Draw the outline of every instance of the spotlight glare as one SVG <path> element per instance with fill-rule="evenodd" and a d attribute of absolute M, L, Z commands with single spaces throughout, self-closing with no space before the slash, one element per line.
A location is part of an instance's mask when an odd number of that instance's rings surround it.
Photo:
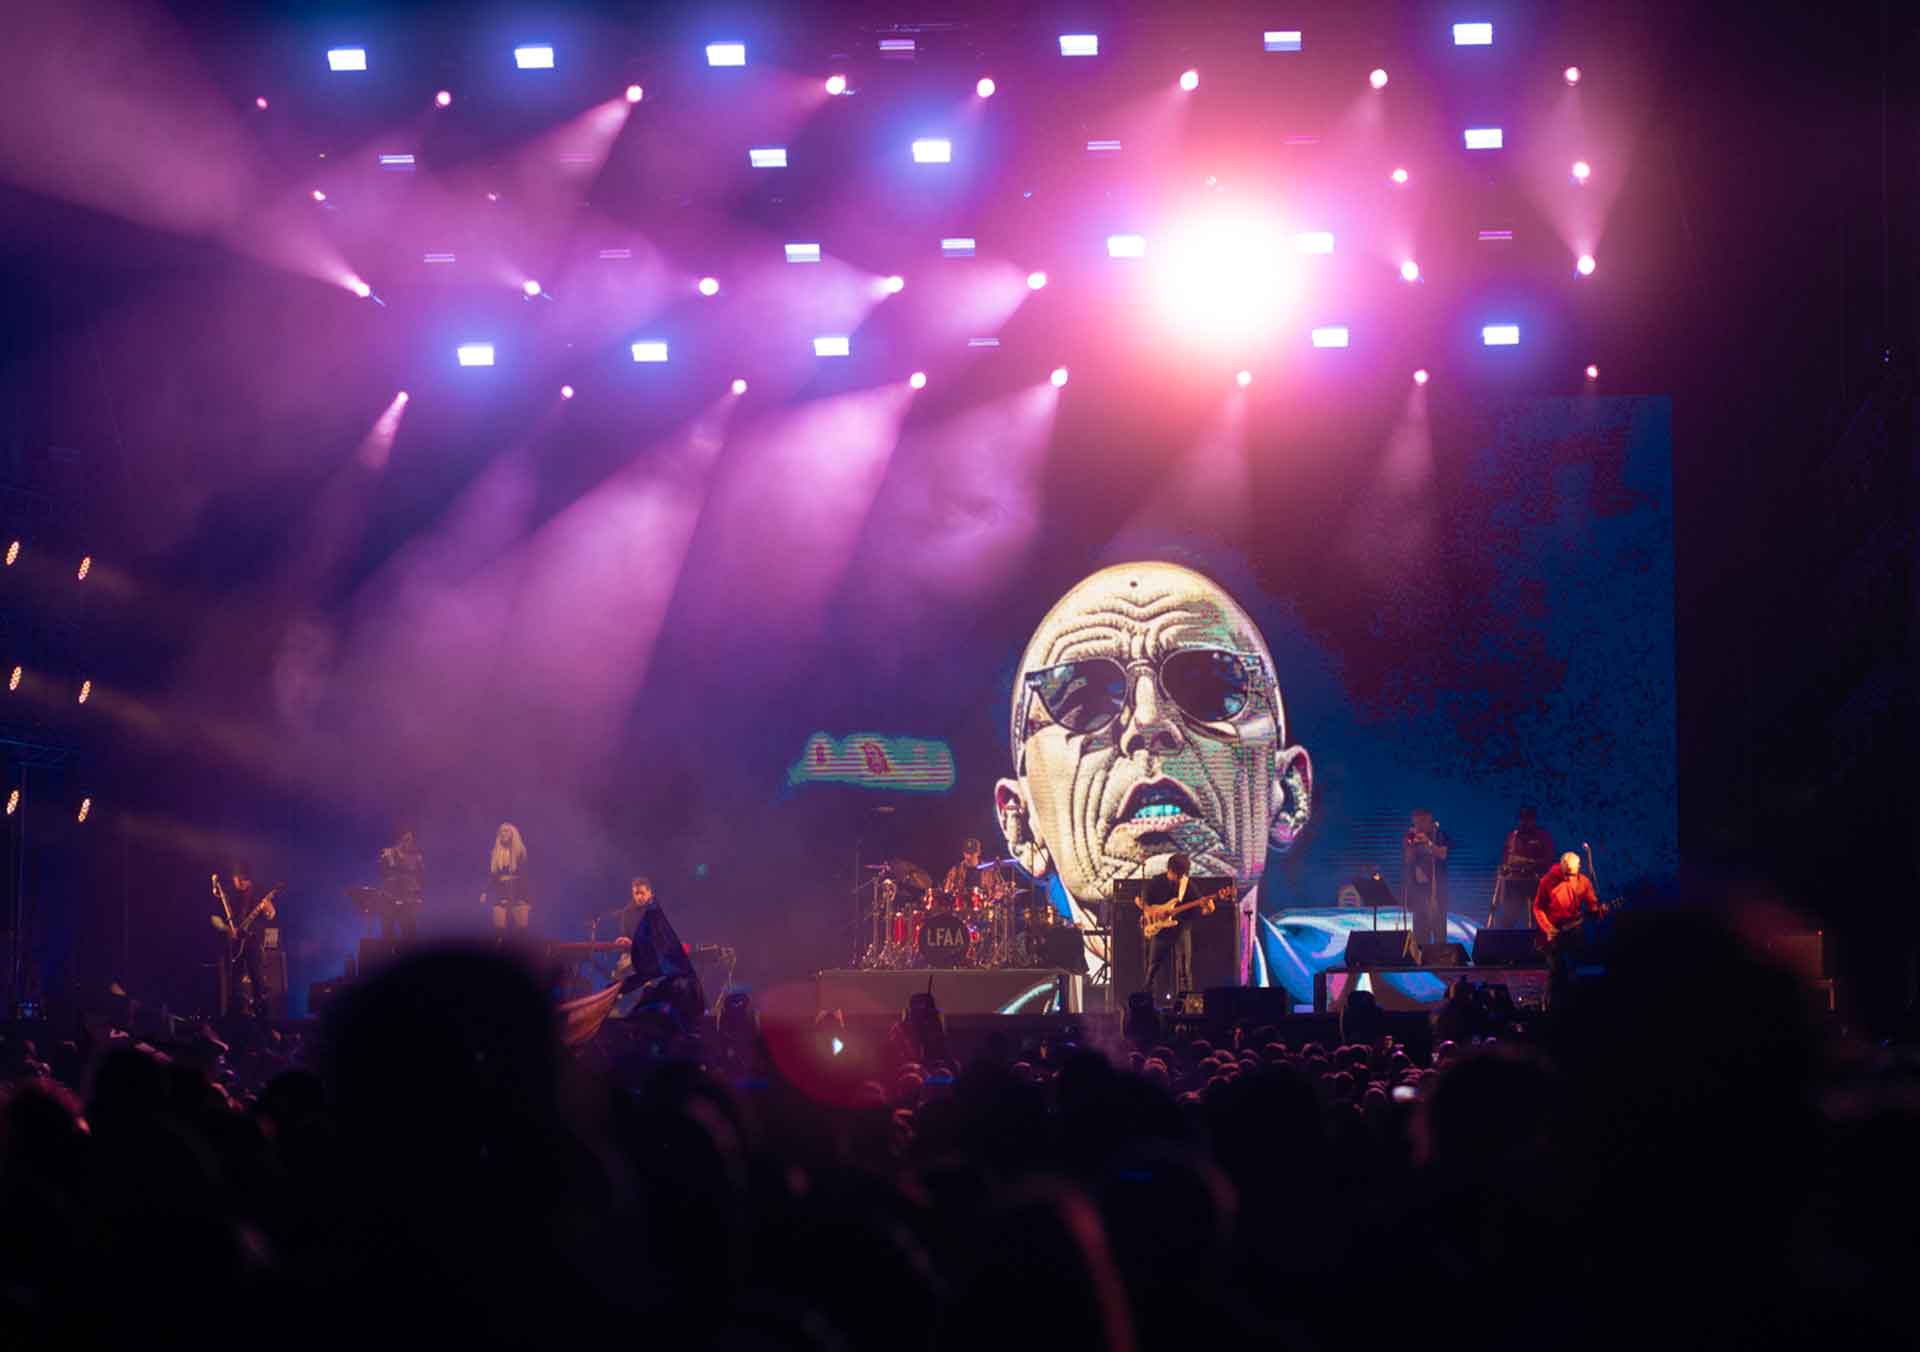
<path fill-rule="evenodd" d="M 435 98 L 435 102 L 438 107 L 443 108 L 449 107 L 453 99 L 450 91 L 443 89 L 436 93 Z"/>
<path fill-rule="evenodd" d="M 87 679 L 82 682 L 78 692 L 77 703 L 84 705 L 89 699 L 92 689 L 91 679 Z"/>
<path fill-rule="evenodd" d="M 848 336 L 818 336 L 813 339 L 813 352 L 818 357 L 848 357 L 850 353 L 850 342 Z"/>
<path fill-rule="evenodd" d="M 1036 291 L 1044 288 L 1048 282 L 1048 275 L 1043 271 L 1036 270 L 1028 274 L 1027 283 L 1030 290 Z"/>
<path fill-rule="evenodd" d="M 574 397 L 575 393 L 574 387 L 570 384 L 563 384 L 560 390 L 560 394 L 563 400 L 570 400 Z"/>
<path fill-rule="evenodd" d="M 1301 252 L 1311 254 L 1330 254 L 1334 252 L 1335 240 L 1333 232 L 1321 231 L 1299 233 L 1296 237 L 1296 245 Z"/>
<path fill-rule="evenodd" d="M 984 99 L 992 97 L 996 91 L 997 85 L 991 77 L 982 77 L 976 83 L 976 93 L 979 98 Z"/>
<path fill-rule="evenodd" d="M 1429 372 L 1424 368 L 1419 368 L 1413 374 L 1413 380 L 1416 385 L 1424 386 L 1429 382 Z"/>
<path fill-rule="evenodd" d="M 1199 86 L 1199 76 L 1197 70 L 1189 69 L 1179 77 L 1179 87 L 1186 92 L 1193 92 Z"/>
<path fill-rule="evenodd" d="M 828 77 L 825 82 L 825 90 L 827 94 L 834 96 L 844 95 L 847 88 L 847 81 L 845 75 L 835 74 Z"/>
<path fill-rule="evenodd" d="M 364 299 L 369 297 L 372 293 L 371 286 L 358 277 L 351 277 L 345 282 L 346 287 L 358 297 Z"/>
<path fill-rule="evenodd" d="M 1054 369 L 1050 376 L 1050 381 L 1054 388 L 1063 388 L 1068 381 L 1069 377 L 1068 369 L 1063 366 Z"/>
<path fill-rule="evenodd" d="M 898 294 L 904 289 L 905 281 L 903 277 L 898 275 L 890 275 L 883 280 L 882 287 L 884 293 L 889 295 Z"/>
<path fill-rule="evenodd" d="M 1520 338 L 1520 330 L 1518 324 L 1491 324 L 1482 327 L 1483 344 L 1487 346 L 1499 346 L 1518 345 Z"/>
<path fill-rule="evenodd" d="M 1249 387 L 1253 379 L 1251 371 L 1243 369 L 1236 374 L 1236 381 L 1240 388 L 1245 388 Z"/>
<path fill-rule="evenodd" d="M 746 64 L 746 44 L 733 42 L 708 43 L 706 50 L 708 64 L 712 67 L 740 67 Z"/>
<path fill-rule="evenodd" d="M 1151 268 L 1159 309 L 1191 339 L 1211 344 L 1227 343 L 1230 356 L 1240 354 L 1269 331 L 1277 316 L 1291 306 L 1302 266 L 1298 259 L 1307 238 L 1279 235 L 1271 221 L 1256 215 L 1210 213 L 1172 227 L 1166 239 L 1155 244 L 1157 264 Z M 1331 236 L 1313 242 L 1331 247 Z"/>
<path fill-rule="evenodd" d="M 1415 260 L 1407 259 L 1401 263 L 1399 271 L 1403 280 L 1410 283 L 1419 281 L 1421 275 L 1419 266 Z"/>
<path fill-rule="evenodd" d="M 708 276 L 700 279 L 697 288 L 700 294 L 707 297 L 711 297 L 717 295 L 720 289 L 720 284 L 716 278 Z"/>
<path fill-rule="evenodd" d="M 4 558 L 5 567 L 14 565 L 18 558 L 21 550 L 21 542 L 18 538 L 9 542 Z"/>
<path fill-rule="evenodd" d="M 1564 79 L 1569 86 L 1577 85 L 1580 81 L 1582 72 L 1578 66 L 1568 66 L 1564 72 Z"/>
<path fill-rule="evenodd" d="M 1493 45 L 1493 25 L 1489 22 L 1466 22 L 1452 24 L 1453 41 L 1455 45 Z"/>
<path fill-rule="evenodd" d="M 261 110 L 266 110 L 269 106 L 269 102 L 265 96 L 260 96 L 255 98 L 255 107 Z"/>
<path fill-rule="evenodd" d="M 8 684 L 9 693 L 18 690 L 23 678 L 23 667 L 17 664 L 11 671 Z"/>
<path fill-rule="evenodd" d="M 1316 348 L 1347 348 L 1349 344 L 1349 331 L 1347 326 L 1319 326 L 1311 331 L 1312 345 Z"/>
<path fill-rule="evenodd" d="M 943 139 L 925 139 L 913 141 L 912 146 L 913 159 L 917 163 L 950 163 L 952 158 L 951 141 Z"/>
<path fill-rule="evenodd" d="M 14 788 L 9 793 L 6 805 L 6 815 L 11 816 L 15 814 L 20 802 L 21 796 L 19 788 Z"/>
<path fill-rule="evenodd" d="M 631 344 L 632 360 L 637 363 L 664 363 L 668 361 L 668 343 L 663 340 L 641 340 Z"/>
<path fill-rule="evenodd" d="M 1408 171 L 1403 167 L 1397 167 L 1392 171 L 1391 180 L 1397 185 L 1403 185 L 1407 183 L 1409 179 Z"/>
<path fill-rule="evenodd" d="M 552 69 L 554 65 L 554 49 L 549 45 L 530 45 L 514 48 L 514 55 L 516 66 L 521 69 Z"/>
<path fill-rule="evenodd" d="M 396 400 L 398 404 L 404 405 L 410 400 L 410 396 L 409 392 L 405 390 L 397 391 Z"/>
<path fill-rule="evenodd" d="M 458 362 L 462 367 L 477 366 L 493 367 L 495 355 L 493 345 L 485 343 L 461 344 L 457 349 Z"/>
<path fill-rule="evenodd" d="M 1584 184 L 1589 180 L 1592 171 L 1589 162 L 1582 160 L 1574 162 L 1571 168 L 1571 176 L 1576 182 Z"/>
<path fill-rule="evenodd" d="M 366 51 L 362 48 L 340 48 L 328 50 L 327 57 L 330 70 L 337 72 L 352 71 L 365 71 L 367 67 Z"/>
<path fill-rule="evenodd" d="M 631 104 L 636 104 L 642 100 L 644 91 L 640 84 L 630 84 L 625 91 L 625 100 Z"/>
<path fill-rule="evenodd" d="M 737 396 L 743 395 L 747 392 L 748 384 L 744 378 L 735 378 L 731 383 L 731 390 L 733 394 Z"/>
<path fill-rule="evenodd" d="M 1576 270 L 1580 276 L 1589 276 L 1593 274 L 1597 265 L 1595 258 L 1590 254 L 1583 254 L 1576 260 Z"/>
<path fill-rule="evenodd" d="M 1382 68 L 1376 68 L 1370 72 L 1368 79 L 1370 86 L 1376 90 L 1384 89 L 1389 81 L 1388 73 Z"/>
<path fill-rule="evenodd" d="M 93 560 L 89 554 L 80 561 L 77 572 L 77 581 L 85 581 L 89 574 Z"/>
<path fill-rule="evenodd" d="M 542 292 L 542 285 L 535 279 L 526 279 L 522 285 L 522 289 L 529 298 L 538 297 Z"/>
<path fill-rule="evenodd" d="M 1597 364 L 1589 364 L 1585 369 L 1585 375 L 1588 381 L 1597 381 L 1599 374 L 1599 369 Z"/>
<path fill-rule="evenodd" d="M 912 389 L 917 390 L 925 388 L 927 381 L 927 375 L 921 371 L 915 371 L 910 375 L 908 383 Z"/>
<path fill-rule="evenodd" d="M 78 822 L 82 823 L 86 822 L 90 813 L 92 804 L 90 797 L 84 797 L 79 806 L 77 817 Z"/>
<path fill-rule="evenodd" d="M 1059 44 L 1060 52 L 1063 57 L 1092 57 L 1098 54 L 1098 34 L 1059 35 Z"/>
<path fill-rule="evenodd" d="M 327 201 L 327 195 L 321 190 L 316 188 L 311 191 L 310 197 L 317 203 L 323 203 Z"/>

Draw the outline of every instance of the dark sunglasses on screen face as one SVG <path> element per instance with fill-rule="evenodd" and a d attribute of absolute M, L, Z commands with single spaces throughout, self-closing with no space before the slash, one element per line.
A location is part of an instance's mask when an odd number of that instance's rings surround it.
<path fill-rule="evenodd" d="M 1138 672 L 1153 673 L 1160 691 L 1190 719 L 1205 723 L 1229 722 L 1242 715 L 1268 683 L 1257 656 L 1216 649 L 1192 648 L 1172 651 L 1158 660 L 1127 663 L 1108 657 L 1083 658 L 1024 674 L 1025 689 L 1040 700 L 1050 719 L 1072 734 L 1099 732 L 1120 717 L 1130 702 Z M 1027 736 L 1023 704 L 1021 742 Z"/>

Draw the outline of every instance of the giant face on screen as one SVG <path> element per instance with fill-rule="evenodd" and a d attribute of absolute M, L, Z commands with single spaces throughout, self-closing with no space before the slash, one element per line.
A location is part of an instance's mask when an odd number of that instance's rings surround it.
<path fill-rule="evenodd" d="M 1311 814 L 1311 766 L 1306 749 L 1291 744 L 1273 656 L 1249 614 L 1217 582 L 1189 568 L 1164 561 L 1106 567 L 1074 585 L 1043 618 L 1026 649 L 1011 692 L 1012 775 L 996 785 L 996 809 L 1011 852 L 1038 878 L 1057 872 L 1067 893 L 1080 904 L 1111 898 L 1116 880 L 1158 872 L 1176 850 L 1191 855 L 1195 875 L 1258 882 L 1270 847 L 1286 850 L 1298 837 Z"/>

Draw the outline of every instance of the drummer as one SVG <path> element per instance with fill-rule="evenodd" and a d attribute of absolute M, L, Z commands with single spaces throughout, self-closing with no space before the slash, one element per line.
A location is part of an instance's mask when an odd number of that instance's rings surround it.
<path fill-rule="evenodd" d="M 967 906 L 968 900 L 982 887 L 982 842 L 977 838 L 969 837 L 964 841 L 961 860 L 947 871 L 941 889 L 949 899 L 948 905 Z"/>

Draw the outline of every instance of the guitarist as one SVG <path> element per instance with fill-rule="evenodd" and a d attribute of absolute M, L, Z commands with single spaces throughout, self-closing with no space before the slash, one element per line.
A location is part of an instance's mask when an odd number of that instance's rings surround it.
<path fill-rule="evenodd" d="M 262 972 L 261 922 L 275 919 L 277 912 L 274 901 L 278 888 L 263 898 L 255 895 L 248 865 L 236 864 L 225 887 L 217 873 L 212 878 L 213 895 L 222 905 L 223 914 L 214 917 L 215 925 L 227 938 L 229 981 L 239 1010 L 248 1017 L 263 1018 L 266 1012 L 265 985 Z"/>
<path fill-rule="evenodd" d="M 1169 998 L 1191 980 L 1192 950 L 1192 929 L 1190 925 L 1178 924 L 1161 930 L 1149 939 L 1145 988 L 1161 1004 L 1163 979 L 1167 984 L 1165 995 Z M 1191 870 L 1191 859 L 1186 853 L 1175 853 L 1169 858 L 1164 875 L 1148 881 L 1136 901 L 1144 917 L 1150 907 L 1177 905 L 1187 902 Z M 1201 909 L 1203 914 L 1210 914 L 1216 906 L 1209 898 Z"/>

